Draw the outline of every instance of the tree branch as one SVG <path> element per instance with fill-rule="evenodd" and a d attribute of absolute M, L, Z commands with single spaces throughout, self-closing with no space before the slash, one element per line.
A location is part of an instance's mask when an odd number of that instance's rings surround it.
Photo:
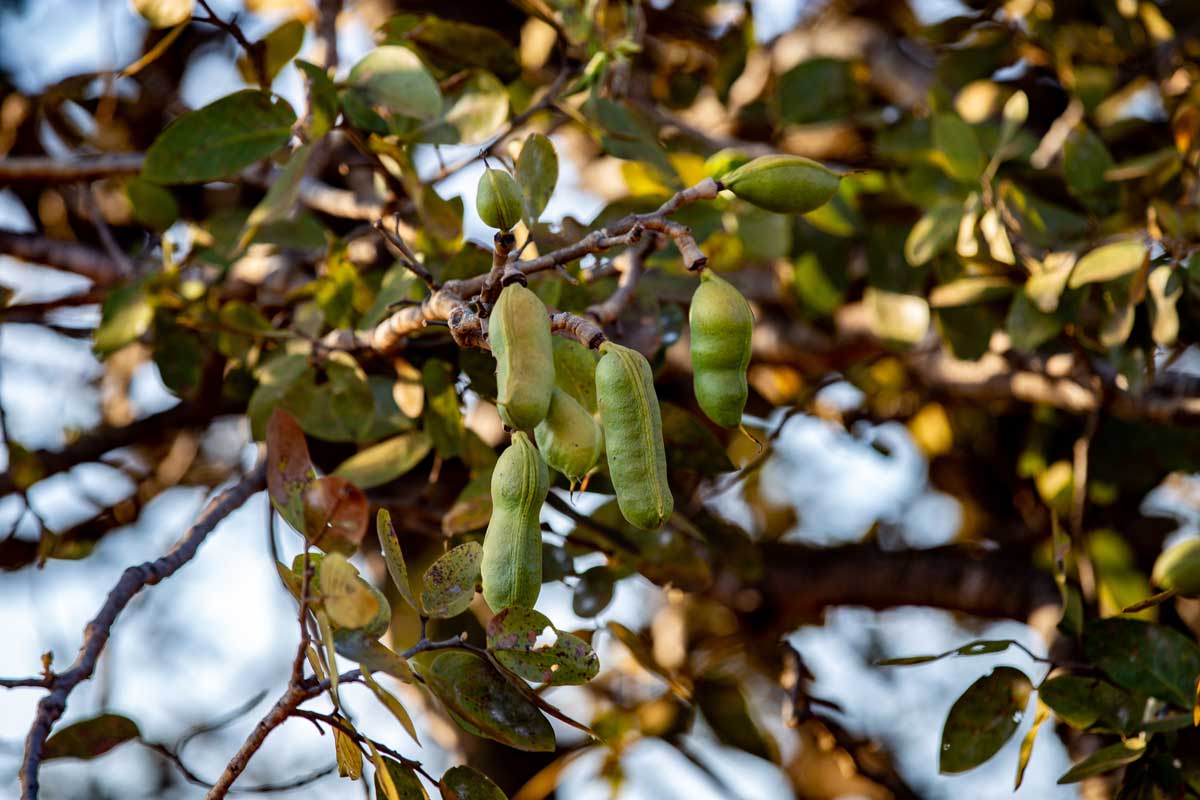
<path fill-rule="evenodd" d="M 199 548 L 218 523 L 239 507 L 251 496 L 265 487 L 266 461 L 261 458 L 258 464 L 237 483 L 220 494 L 205 507 L 193 524 L 167 553 L 159 559 L 126 569 L 96 616 L 87 626 L 79 653 L 70 667 L 66 671 L 53 675 L 51 691 L 40 700 L 34 722 L 26 739 L 20 774 L 23 800 L 36 800 L 39 788 L 38 775 L 43 748 L 53 725 L 65 711 L 69 695 L 77 685 L 91 677 L 111 633 L 112 625 L 133 598 L 145 587 L 154 585 L 171 576 L 195 556 Z"/>
<path fill-rule="evenodd" d="M 962 547 L 943 547 L 920 550 L 884 551 L 869 543 L 827 548 L 816 548 L 790 544 L 772 544 L 762 547 L 764 577 L 756 587 L 762 599 L 749 616 L 759 625 L 785 633 L 816 617 L 824 608 L 841 605 L 860 606 L 880 610 L 910 605 L 940 608 L 987 618 L 1005 618 L 1025 621 L 1037 608 L 1060 605 L 1059 593 L 1051 576 L 1024 561 L 993 555 L 975 557 Z"/>
<path fill-rule="evenodd" d="M 79 182 L 109 177 L 138 174 L 145 159 L 143 153 L 120 153 L 80 157 L 64 160 L 47 157 L 13 157 L 0 159 L 0 183 L 33 182 Z"/>
<path fill-rule="evenodd" d="M 54 269 L 77 274 L 90 279 L 97 284 L 107 285 L 116 283 L 123 279 L 123 271 L 120 265 L 105 253 L 88 246 L 72 242 L 51 239 L 35 234 L 13 232 L 0 230 L 0 255 L 7 255 Z"/>

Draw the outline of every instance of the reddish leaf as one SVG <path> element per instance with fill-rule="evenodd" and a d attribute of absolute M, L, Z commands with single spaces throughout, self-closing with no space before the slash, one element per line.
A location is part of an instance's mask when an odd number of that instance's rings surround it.
<path fill-rule="evenodd" d="M 321 550 L 349 554 L 355 552 L 366 534 L 369 521 L 369 505 L 364 493 L 344 478 L 337 476 L 326 476 L 312 482 L 305 491 L 303 497 L 304 518 L 303 527 L 306 537 Z"/>
<path fill-rule="evenodd" d="M 302 429 L 293 417 L 277 407 L 269 419 L 266 435 L 268 462 L 267 478 L 269 495 L 275 507 L 288 523 L 298 530 L 305 530 L 304 496 L 316 476 Z"/>

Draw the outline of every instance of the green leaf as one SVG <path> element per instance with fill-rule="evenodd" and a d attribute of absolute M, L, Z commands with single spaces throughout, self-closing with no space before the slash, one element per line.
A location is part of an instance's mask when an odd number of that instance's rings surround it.
<path fill-rule="evenodd" d="M 1084 198 L 1104 191 L 1108 182 L 1104 174 L 1114 167 L 1114 161 L 1103 141 L 1091 130 L 1081 125 L 1072 132 L 1063 146 L 1063 176 L 1071 193 L 1080 198 Z"/>
<path fill-rule="evenodd" d="M 60 758 L 73 758 L 89 760 L 105 753 L 123 743 L 140 738 L 140 732 L 136 723 L 127 717 L 116 714 L 104 714 L 66 726 L 55 733 L 46 741 L 42 751 L 42 761 Z"/>
<path fill-rule="evenodd" d="M 736 681 L 724 676 L 706 676 L 696 681 L 694 692 L 695 701 L 721 744 L 755 755 L 769 761 L 776 761 L 778 754 L 777 746 L 769 734 L 758 725 L 754 718 L 741 686 Z"/>
<path fill-rule="evenodd" d="M 257 369 L 254 374 L 258 384 L 251 396 L 248 404 L 247 415 L 250 419 L 252 436 L 258 441 L 262 441 L 266 434 L 268 420 L 274 410 L 289 392 L 299 383 L 311 384 L 313 371 L 307 356 L 299 354 L 290 354 L 276 357 Z"/>
<path fill-rule="evenodd" d="M 200 109 L 186 113 L 169 125 L 147 151 L 142 173 L 144 179 L 160 184 L 201 183 L 229 177 L 275 152 L 289 140 L 296 116 L 286 101 L 258 90 L 244 90 L 222 98 Z"/>
<path fill-rule="evenodd" d="M 1030 298 L 1027 290 L 1022 290 L 1015 294 L 1006 319 L 1005 328 L 1009 335 L 1014 349 L 1028 353 L 1034 351 L 1043 344 L 1055 338 L 1063 330 L 1064 322 L 1057 314 L 1041 312 Z"/>
<path fill-rule="evenodd" d="M 1010 296 L 1017 287 L 1008 279 L 1001 276 L 978 276 L 960 278 L 933 288 L 929 295 L 929 305 L 934 308 L 949 308 L 979 304 Z"/>
<path fill-rule="evenodd" d="M 377 515 L 377 533 L 381 543 L 381 547 L 389 573 L 400 594 L 414 610 L 421 612 L 421 606 L 413 593 L 409 582 L 406 564 L 397 535 L 391 521 L 390 512 L 384 508 L 380 508 Z"/>
<path fill-rule="evenodd" d="M 353 67 L 348 77 L 348 83 L 364 90 L 371 102 L 383 106 L 391 112 L 425 121 L 435 120 L 441 113 L 443 101 L 437 84 L 416 54 L 408 48 L 399 46 L 381 46 L 370 52 Z"/>
<path fill-rule="evenodd" d="M 306 122 L 307 126 L 306 131 L 309 141 L 316 140 L 330 131 L 335 125 L 339 111 L 339 100 L 336 88 L 325 69 L 310 62 L 298 59 L 294 63 L 303 72 L 307 80 L 309 113 Z"/>
<path fill-rule="evenodd" d="M 439 784 L 440 792 L 443 800 L 507 800 L 505 793 L 487 776 L 471 767 L 464 765 L 457 765 L 444 772 Z"/>
<path fill-rule="evenodd" d="M 533 133 L 526 139 L 516 164 L 515 176 L 524 193 L 527 211 L 531 219 L 536 221 L 545 209 L 553 193 L 558 180 L 559 172 L 558 158 L 552 141 L 545 134 Z"/>
<path fill-rule="evenodd" d="M 453 134 L 449 141 L 435 140 L 441 143 L 468 145 L 482 143 L 499 130 L 508 118 L 509 108 L 509 96 L 504 86 L 494 75 L 485 71 L 477 70 L 472 72 L 449 99 L 450 105 L 445 115 L 443 123 L 436 130 L 441 131 L 448 127 Z"/>
<path fill-rule="evenodd" d="M 375 777 L 375 786 L 376 800 L 428 800 L 428 795 L 414 770 L 387 756 L 381 756 L 383 770 L 377 769 Z M 390 782 L 390 786 L 385 787 L 385 782 Z M 386 779 L 382 778 L 383 772 L 387 775 Z"/>
<path fill-rule="evenodd" d="M 572 610 L 578 616 L 587 618 L 594 617 L 606 608 L 612 600 L 615 589 L 615 576 L 612 570 L 602 565 L 597 565 L 586 570 L 580 577 L 573 590 L 572 599 Z"/>
<path fill-rule="evenodd" d="M 342 629 L 333 634 L 333 643 L 337 653 L 358 663 L 363 667 L 373 672 L 383 672 L 405 683 L 414 684 L 416 680 L 411 668 L 405 659 L 362 630 Z"/>
<path fill-rule="evenodd" d="M 290 214 L 298 199 L 301 182 L 305 176 L 312 149 L 311 145 L 305 144 L 295 150 L 262 199 L 255 207 L 247 218 L 237 249 L 244 249 L 263 226 L 283 219 Z"/>
<path fill-rule="evenodd" d="M 99 358 L 105 358 L 126 345 L 135 341 L 148 331 L 154 317 L 154 308 L 143 281 L 110 291 L 103 304 L 100 324 L 96 331 L 92 348 Z"/>
<path fill-rule="evenodd" d="M 192 16 L 195 0 L 132 0 L 133 8 L 154 28 L 161 28 L 172 27 L 184 22 Z"/>
<path fill-rule="evenodd" d="M 784 122 L 795 124 L 805 124 L 819 122 L 848 116 L 862 98 L 863 92 L 854 76 L 854 65 L 849 61 L 830 58 L 815 58 L 799 64 L 779 76 L 778 92 L 780 115 Z"/>
<path fill-rule="evenodd" d="M 335 469 L 334 473 L 343 477 L 363 489 L 375 488 L 405 474 L 422 461 L 432 448 L 432 439 L 423 431 L 410 431 L 367 448 L 350 457 Z"/>
<path fill-rule="evenodd" d="M 459 455 L 462 451 L 465 429 L 458 398 L 455 389 L 455 376 L 451 366 L 444 361 L 429 358 L 422 367 L 422 381 L 425 392 L 425 407 L 423 417 L 426 430 L 432 438 L 438 454 L 444 459 Z"/>
<path fill-rule="evenodd" d="M 413 740 L 419 745 L 420 741 L 410 716 L 407 711 L 397 698 L 380 685 L 372 676 L 369 667 L 363 666 L 361 670 L 364 681 L 378 699 L 401 725 Z"/>
<path fill-rule="evenodd" d="M 1140 722 L 1145 704 L 1144 696 L 1132 695 L 1098 677 L 1065 674 L 1055 676 L 1043 682 L 1038 690 L 1041 701 L 1053 710 L 1058 719 L 1080 730 L 1085 730 L 1099 723 L 1111 730 L 1121 733 L 1129 733 L 1136 729 Z"/>
<path fill-rule="evenodd" d="M 446 652 L 435 658 L 426 674 L 427 685 L 444 705 L 455 722 L 467 732 L 490 739 L 520 750 L 536 752 L 552 752 L 556 746 L 553 729 L 544 715 L 515 687 L 509 683 L 486 662 L 474 654 L 463 652 Z"/>
<path fill-rule="evenodd" d="M 206 347 L 207 341 L 194 331 L 161 319 L 155 327 L 153 357 L 164 385 L 174 394 L 185 397 L 191 395 L 200 384 L 204 365 L 210 355 Z"/>
<path fill-rule="evenodd" d="M 1094 776 L 1103 774 L 1139 760 L 1145 753 L 1146 746 L 1144 741 L 1137 739 L 1132 739 L 1102 748 L 1074 766 L 1057 781 L 1059 785 L 1074 783 Z"/>
<path fill-rule="evenodd" d="M 947 175 L 962 183 L 974 183 L 979 179 L 986 165 L 985 157 L 973 127 L 957 116 L 949 113 L 939 113 L 934 116 L 932 129 L 935 154 L 940 165 Z"/>
<path fill-rule="evenodd" d="M 1024 673 L 1014 668 L 1001 666 L 974 682 L 952 705 L 943 730 L 939 770 L 946 774 L 965 772 L 987 761 L 1002 747 L 1018 728 L 1032 691 L 1032 684 Z"/>
<path fill-rule="evenodd" d="M 904 252 L 906 260 L 913 267 L 921 266 L 950 249 L 956 239 L 963 213 L 962 203 L 954 201 L 945 201 L 937 204 L 925 212 L 910 231 L 905 241 Z"/>
<path fill-rule="evenodd" d="M 668 402 L 661 402 L 660 406 L 663 439 L 666 446 L 668 466 L 671 470 L 693 470 L 705 476 L 730 471 L 736 469 L 724 447 L 707 427 L 702 424 L 687 410 Z"/>
<path fill-rule="evenodd" d="M 467 609 L 475 595 L 475 587 L 479 584 L 482 548 L 478 542 L 468 542 L 454 548 L 440 556 L 424 573 L 421 601 L 427 615 L 434 618 L 446 618 L 456 616 Z"/>
<path fill-rule="evenodd" d="M 596 676 L 600 665 L 592 647 L 574 635 L 559 631 L 548 618 L 535 610 L 518 607 L 509 607 L 492 618 L 487 627 L 487 646 L 504 666 L 526 680 L 552 685 L 577 685 L 586 683 Z M 537 642 L 547 629 L 552 630 L 556 637 L 552 643 L 538 646 Z"/>
<path fill-rule="evenodd" d="M 1168 627 L 1130 619 L 1110 618 L 1089 622 L 1083 629 L 1083 644 L 1086 658 L 1102 670 L 1118 685 L 1134 692 L 1146 694 L 1172 703 L 1187 710 L 1193 707 L 1196 676 L 1200 674 L 1200 649 L 1191 639 Z"/>
<path fill-rule="evenodd" d="M 517 48 L 500 34 L 490 28 L 429 15 L 414 24 L 402 17 L 394 18 L 384 28 L 389 43 L 407 41 L 417 46 L 425 57 L 435 66 L 450 72 L 456 72 L 465 67 L 479 67 L 496 74 L 502 81 L 511 82 L 520 76 L 521 66 L 517 56 Z"/>
<path fill-rule="evenodd" d="M 159 231 L 163 231 L 170 227 L 179 217 L 179 208 L 174 196 L 170 190 L 135 176 L 125 183 L 125 194 L 130 203 L 132 216 L 137 222 Z"/>
<path fill-rule="evenodd" d="M 1144 243 L 1139 239 L 1125 239 L 1096 248 L 1080 258 L 1070 276 L 1068 283 L 1068 288 L 1075 289 L 1090 283 L 1111 281 L 1129 274 L 1140 268 L 1146 259 L 1147 251 Z"/>

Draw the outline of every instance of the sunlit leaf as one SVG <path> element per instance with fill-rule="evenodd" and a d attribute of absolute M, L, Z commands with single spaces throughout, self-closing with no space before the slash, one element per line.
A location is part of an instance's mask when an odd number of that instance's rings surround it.
<path fill-rule="evenodd" d="M 355 780 L 361 779 L 363 770 L 363 761 L 362 754 L 356 743 L 350 736 L 339 729 L 335 728 L 333 732 L 334 736 L 335 753 L 339 776 Z"/>
<path fill-rule="evenodd" d="M 413 723 L 407 711 L 397 698 L 378 683 L 372 676 L 369 666 L 362 666 L 361 671 L 365 682 L 378 699 L 401 725 L 413 740 L 419 745 L 420 741 Z"/>
<path fill-rule="evenodd" d="M 349 83 L 364 90 L 372 101 L 397 114 L 426 121 L 436 119 L 442 111 L 442 97 L 437 85 L 417 55 L 406 47 L 387 45 L 372 50 L 353 67 L 348 77 Z"/>
<path fill-rule="evenodd" d="M 190 18 L 195 6 L 195 0 L 132 0 L 132 4 L 135 10 L 154 28 L 163 28 L 175 26 Z"/>
<path fill-rule="evenodd" d="M 1126 239 L 1102 246 L 1089 252 L 1078 261 L 1070 274 L 1068 286 L 1073 289 L 1091 283 L 1110 281 L 1136 271 L 1144 263 L 1147 253 L 1144 243 L 1138 239 Z"/>
<path fill-rule="evenodd" d="M 381 756 L 382 769 L 377 766 L 375 777 L 375 790 L 377 799 L 387 798 L 389 800 L 428 800 L 428 795 L 414 770 L 387 756 Z"/>
<path fill-rule="evenodd" d="M 371 446 L 350 457 L 336 468 L 334 472 L 362 489 L 369 489 L 389 482 L 405 474 L 422 461 L 432 448 L 432 439 L 423 431 L 412 431 Z"/>
<path fill-rule="evenodd" d="M 340 553 L 330 553 L 322 560 L 319 583 L 324 607 L 334 625 L 345 628 L 361 628 L 373 619 L 379 611 L 379 604 L 374 595 L 361 583 L 357 570 Z"/>

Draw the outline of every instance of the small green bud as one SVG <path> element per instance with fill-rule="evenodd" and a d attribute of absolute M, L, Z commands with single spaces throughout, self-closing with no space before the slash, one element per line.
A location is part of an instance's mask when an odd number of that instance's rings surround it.
<path fill-rule="evenodd" d="M 524 208 L 523 193 L 517 181 L 505 171 L 500 169 L 488 169 L 481 175 L 477 190 L 476 203 L 479 216 L 488 226 L 505 231 L 511 230 L 522 218 Z"/>

